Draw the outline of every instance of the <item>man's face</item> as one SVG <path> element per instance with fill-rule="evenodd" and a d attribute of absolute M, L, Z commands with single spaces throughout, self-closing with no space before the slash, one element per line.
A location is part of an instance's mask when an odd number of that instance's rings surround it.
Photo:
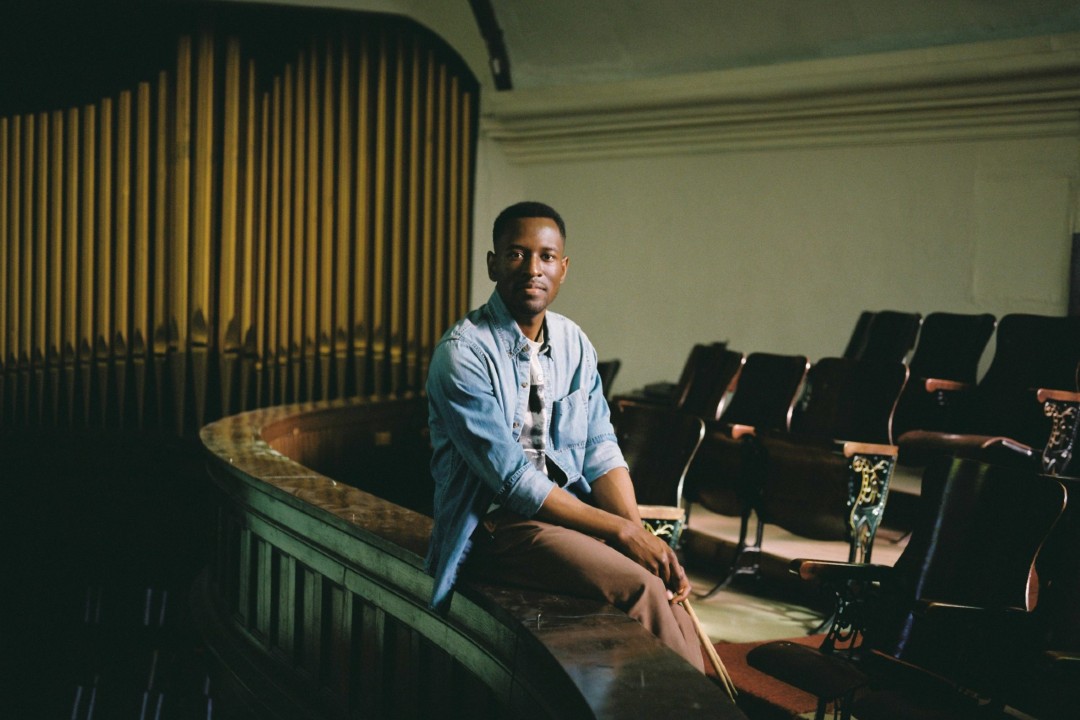
<path fill-rule="evenodd" d="M 563 255 L 564 241 L 555 222 L 547 218 L 523 218 L 497 241 L 494 251 L 488 253 L 487 258 L 489 278 L 496 283 L 496 290 L 516 320 L 523 328 L 542 318 L 546 309 L 555 298 L 567 273 L 569 258 Z"/>

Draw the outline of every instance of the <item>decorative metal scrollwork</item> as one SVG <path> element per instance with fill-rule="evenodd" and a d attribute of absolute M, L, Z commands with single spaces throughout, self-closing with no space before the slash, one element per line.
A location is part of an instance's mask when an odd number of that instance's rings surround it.
<path fill-rule="evenodd" d="M 1042 454 L 1042 471 L 1051 475 L 1067 475 L 1073 456 L 1073 449 L 1080 424 L 1077 419 L 1080 415 L 1080 408 L 1076 402 L 1053 399 L 1049 399 L 1044 402 L 1043 413 L 1051 419 L 1051 427 L 1048 439 Z"/>
<path fill-rule="evenodd" d="M 849 465 L 849 533 L 853 540 L 851 561 L 869 562 L 873 539 L 883 514 L 889 483 L 895 460 L 891 456 L 854 454 Z"/>

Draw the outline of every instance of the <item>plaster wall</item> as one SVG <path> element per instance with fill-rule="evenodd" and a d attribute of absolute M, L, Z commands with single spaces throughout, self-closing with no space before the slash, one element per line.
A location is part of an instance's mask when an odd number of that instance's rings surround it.
<path fill-rule="evenodd" d="M 623 363 L 615 390 L 627 390 L 656 379 L 676 379 L 692 343 L 724 339 L 737 350 L 806 354 L 812 359 L 841 353 L 859 312 L 865 309 L 972 312 L 1064 314 L 1067 303 L 1071 228 L 1080 146 L 1075 136 L 972 142 L 946 142 L 605 159 L 510 166 L 498 162 L 498 149 L 486 144 L 479 177 L 473 301 L 482 303 L 492 287 L 480 270 L 491 218 L 513 194 L 549 202 L 563 213 L 568 225 L 569 276 L 554 307 L 583 325 L 603 358 L 620 358 Z"/>

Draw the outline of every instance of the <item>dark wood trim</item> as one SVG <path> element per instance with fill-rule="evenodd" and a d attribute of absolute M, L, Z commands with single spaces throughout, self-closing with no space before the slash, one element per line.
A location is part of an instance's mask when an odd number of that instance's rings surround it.
<path fill-rule="evenodd" d="M 597 602 L 495 586 L 462 584 L 445 618 L 427 608 L 432 583 L 422 566 L 432 519 L 310 468 L 343 467 L 343 446 L 373 458 L 372 475 L 393 473 L 394 458 L 427 452 L 424 398 L 409 397 L 389 400 L 339 400 L 254 411 L 215 422 L 201 431 L 216 496 L 218 534 L 215 559 L 194 595 L 195 615 L 212 651 L 259 717 L 576 717 L 618 718 L 678 713 L 681 717 L 744 718 L 721 690 L 618 609 Z M 384 486 L 386 478 L 356 476 L 357 485 Z M 425 480 L 402 473 L 392 479 L 401 485 Z M 285 454 L 296 452 L 308 459 L 303 466 Z M 271 694 L 260 690 L 267 682 L 279 688 Z"/>

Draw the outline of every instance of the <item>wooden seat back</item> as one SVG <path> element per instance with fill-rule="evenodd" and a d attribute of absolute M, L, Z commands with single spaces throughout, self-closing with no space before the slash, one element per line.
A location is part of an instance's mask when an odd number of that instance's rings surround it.
<path fill-rule="evenodd" d="M 804 392 L 794 411 L 791 424 L 791 435 L 826 440 L 852 440 L 875 443 L 890 443 L 892 439 L 892 419 L 897 400 L 907 380 L 908 368 L 898 361 L 853 360 L 842 358 L 823 358 L 813 365 L 808 373 Z"/>
<path fill-rule="evenodd" d="M 991 314 L 965 314 L 942 312 L 932 312 L 923 320 L 915 349 L 909 364 L 912 377 L 925 378 L 938 378 L 973 384 L 977 381 L 979 363 L 996 325 L 996 317 Z"/>
<path fill-rule="evenodd" d="M 620 447 L 628 465 L 638 502 L 644 505 L 681 506 L 684 479 L 687 469 L 697 450 L 704 433 L 704 422 L 699 418 L 673 409 L 620 400 L 611 415 Z"/>
<path fill-rule="evenodd" d="M 702 350 L 691 379 L 683 394 L 680 409 L 684 412 L 708 421 L 716 420 L 721 413 L 725 399 L 740 373 L 744 359 L 743 353 L 729 350 L 724 345 L 710 345 Z"/>
<path fill-rule="evenodd" d="M 885 310 L 876 312 L 864 312 L 860 317 L 843 356 L 852 359 L 861 359 L 903 362 L 915 344 L 922 318 L 921 313 Z"/>
<path fill-rule="evenodd" d="M 807 358 L 801 355 L 784 355 L 756 352 L 748 355 L 739 374 L 734 394 L 719 418 L 720 425 L 745 425 L 768 430 L 789 430 L 797 393 L 805 380 L 810 364 Z"/>

